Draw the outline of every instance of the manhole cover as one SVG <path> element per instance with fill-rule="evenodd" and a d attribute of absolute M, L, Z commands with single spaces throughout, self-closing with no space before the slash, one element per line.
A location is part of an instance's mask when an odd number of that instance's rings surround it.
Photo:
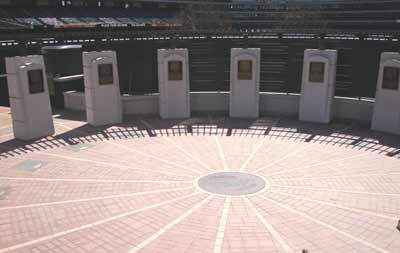
<path fill-rule="evenodd" d="M 5 197 L 9 190 L 9 187 L 1 186 L 0 184 L 0 200 L 5 198 Z"/>
<path fill-rule="evenodd" d="M 92 147 L 93 146 L 92 144 L 82 143 L 78 143 L 73 145 L 68 145 L 63 148 L 65 149 L 73 152 L 77 152 L 85 150 Z"/>
<path fill-rule="evenodd" d="M 247 173 L 237 172 L 217 172 L 206 175 L 202 177 L 198 180 L 198 186 L 205 191 L 216 194 L 235 196 L 252 194 L 260 191 L 269 186 L 269 183 L 264 179 L 256 175 Z"/>
<path fill-rule="evenodd" d="M 26 171 L 33 172 L 42 167 L 46 165 L 47 163 L 47 162 L 35 160 L 26 160 L 16 165 L 16 168 L 20 170 Z"/>

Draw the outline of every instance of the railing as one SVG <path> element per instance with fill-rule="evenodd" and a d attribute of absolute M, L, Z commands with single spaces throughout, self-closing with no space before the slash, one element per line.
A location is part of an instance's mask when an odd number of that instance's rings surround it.
<path fill-rule="evenodd" d="M 65 76 L 61 77 L 57 77 L 53 78 L 53 80 L 54 82 L 63 83 L 76 80 L 80 80 L 84 78 L 84 76 L 83 74 L 79 74 L 77 75 Z M 0 78 L 6 78 L 7 76 L 7 74 L 0 74 Z"/>
<path fill-rule="evenodd" d="M 73 81 L 76 80 L 80 80 L 84 78 L 84 75 L 83 74 L 79 74 L 77 75 L 65 76 L 61 77 L 57 77 L 53 78 L 54 83 L 55 82 L 62 83 Z"/>

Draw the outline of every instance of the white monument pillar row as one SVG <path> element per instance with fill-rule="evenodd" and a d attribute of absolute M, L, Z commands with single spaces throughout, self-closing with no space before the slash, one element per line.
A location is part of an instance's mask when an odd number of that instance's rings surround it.
<path fill-rule="evenodd" d="M 230 117 L 247 118 L 257 118 L 259 115 L 259 93 L 260 71 L 260 48 L 231 48 L 230 83 Z"/>
<path fill-rule="evenodd" d="M 163 119 L 170 119 L 187 118 L 191 116 L 190 103 L 189 66 L 188 49 L 178 48 L 176 49 L 158 49 L 158 71 L 159 93 L 159 105 L 160 117 Z"/>
<path fill-rule="evenodd" d="M 299 112 L 299 119 L 303 121 L 322 123 L 329 123 L 332 118 L 332 105 L 335 92 L 337 57 L 337 50 L 332 50 L 306 49 L 304 53 L 303 69 L 301 93 Z"/>
<path fill-rule="evenodd" d="M 376 94 L 371 127 L 375 130 L 396 134 L 400 134 L 400 68 L 400 53 L 394 52 L 383 52 L 381 55 Z"/>
<path fill-rule="evenodd" d="M 117 62 L 117 57 L 115 51 L 94 51 L 92 52 L 83 52 L 83 62 L 84 76 L 85 94 L 87 121 L 90 125 L 97 126 L 108 125 L 120 123 L 122 122 L 122 109 Z"/>
<path fill-rule="evenodd" d="M 15 138 L 23 140 L 31 140 L 54 134 L 54 127 L 47 81 L 45 74 L 46 73 L 43 56 L 39 55 L 30 56 L 6 58 L 6 64 L 7 78 L 12 118 L 13 129 Z"/>

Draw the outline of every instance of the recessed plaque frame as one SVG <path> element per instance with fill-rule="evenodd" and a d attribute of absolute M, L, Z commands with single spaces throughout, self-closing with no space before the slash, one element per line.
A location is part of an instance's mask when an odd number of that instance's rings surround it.
<path fill-rule="evenodd" d="M 98 71 L 99 85 L 111 85 L 114 83 L 113 68 L 113 64 L 111 63 L 105 63 L 103 64 L 98 64 Z"/>
<path fill-rule="evenodd" d="M 320 62 L 312 61 L 314 62 L 310 62 L 309 69 L 309 82 L 323 83 L 325 79 L 325 64 L 324 62 Z"/>
<path fill-rule="evenodd" d="M 383 70 L 383 76 L 382 85 L 382 89 L 394 90 L 398 90 L 399 88 L 399 82 L 400 72 L 400 68 L 398 67 L 385 66 Z"/>
<path fill-rule="evenodd" d="M 238 60 L 238 65 L 237 63 L 238 69 L 237 68 L 238 77 L 237 75 L 238 80 L 251 80 L 253 79 L 252 76 L 253 67 L 252 60 Z"/>
<path fill-rule="evenodd" d="M 182 81 L 183 79 L 183 65 L 182 61 L 168 61 L 168 80 L 171 81 Z"/>
<path fill-rule="evenodd" d="M 27 71 L 28 79 L 29 92 L 30 94 L 34 94 L 43 93 L 44 91 L 44 87 L 43 70 L 41 69 L 32 69 L 34 70 L 29 70 Z"/>

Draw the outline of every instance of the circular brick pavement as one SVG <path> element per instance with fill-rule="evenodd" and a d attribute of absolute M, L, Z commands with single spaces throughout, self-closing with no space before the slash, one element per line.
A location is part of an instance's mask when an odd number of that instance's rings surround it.
<path fill-rule="evenodd" d="M 189 252 L 301 252 L 304 248 L 311 252 L 384 252 L 400 253 L 400 233 L 396 228 L 400 215 L 400 178 L 399 137 L 380 134 L 353 125 L 333 124 L 329 125 L 307 124 L 298 121 L 264 117 L 255 121 L 233 120 L 222 117 L 201 117 L 183 121 L 164 121 L 156 118 L 132 119 L 121 125 L 94 129 L 81 120 L 55 119 L 56 136 L 29 143 L 14 141 L 10 135 L 0 135 L 0 253 L 5 252 Z M 255 194 L 236 196 L 206 193 L 198 188 L 197 180 L 219 171 L 248 173 L 268 180 L 267 187 Z"/>

